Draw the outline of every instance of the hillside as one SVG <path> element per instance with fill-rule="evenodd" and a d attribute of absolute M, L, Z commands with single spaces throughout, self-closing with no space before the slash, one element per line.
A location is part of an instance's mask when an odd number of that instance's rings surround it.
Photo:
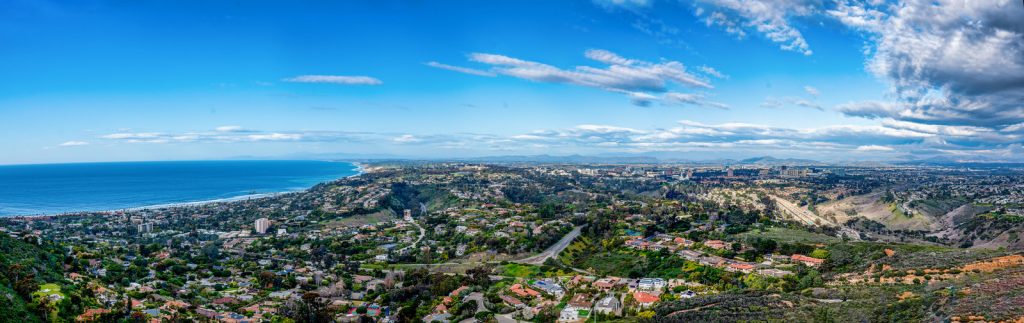
<path fill-rule="evenodd" d="M 0 309 L 0 322 L 37 322 L 42 320 L 32 304 L 32 294 L 39 290 L 39 286 L 44 283 L 61 281 L 62 274 L 58 271 L 61 267 L 60 256 L 33 244 L 15 239 L 6 235 L 0 235 Z"/>

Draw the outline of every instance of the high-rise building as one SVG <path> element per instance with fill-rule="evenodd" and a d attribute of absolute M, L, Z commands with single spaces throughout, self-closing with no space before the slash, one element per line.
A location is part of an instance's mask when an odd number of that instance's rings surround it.
<path fill-rule="evenodd" d="M 271 221 L 269 219 L 265 218 L 260 218 L 255 221 L 255 231 L 260 234 L 265 234 L 271 225 Z"/>

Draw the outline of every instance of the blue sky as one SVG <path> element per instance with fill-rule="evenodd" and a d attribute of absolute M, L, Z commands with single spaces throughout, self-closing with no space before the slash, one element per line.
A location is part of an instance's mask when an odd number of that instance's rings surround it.
<path fill-rule="evenodd" d="M 206 1 L 155 2 L 13 0 L 0 5 L 0 150 L 0 163 L 24 163 L 238 158 L 309 158 L 346 155 L 438 158 L 522 154 L 654 155 L 692 159 L 739 158 L 764 155 L 832 160 L 895 160 L 937 157 L 971 160 L 1021 161 L 1024 130 L 1024 11 L 1019 2 L 923 1 L 800 1 L 751 2 L 736 0 L 493 1 L 481 2 L 361 1 L 348 2 Z"/>

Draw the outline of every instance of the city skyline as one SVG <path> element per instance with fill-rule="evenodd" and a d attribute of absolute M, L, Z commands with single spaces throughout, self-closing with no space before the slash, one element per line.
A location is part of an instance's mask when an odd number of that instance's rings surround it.
<path fill-rule="evenodd" d="M 0 7 L 0 69 L 6 77 L 0 82 L 1 164 L 110 161 L 251 158 L 314 158 L 318 156 L 387 156 L 405 158 L 455 158 L 512 155 L 666 156 L 692 160 L 767 156 L 835 161 L 897 161 L 936 158 L 964 161 L 1024 162 L 1024 9 L 1018 1 L 798 1 L 749 2 L 729 0 L 664 1 L 633 0 L 545 2 L 431 3 L 400 2 L 314 3 L 296 7 L 272 2 L 237 3 L 188 1 L 170 5 L 155 3 L 16 1 Z"/>

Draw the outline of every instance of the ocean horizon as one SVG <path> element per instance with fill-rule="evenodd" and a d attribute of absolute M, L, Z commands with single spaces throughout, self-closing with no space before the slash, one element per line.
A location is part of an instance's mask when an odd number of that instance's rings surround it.
<path fill-rule="evenodd" d="M 0 166 L 0 216 L 29 216 L 117 210 L 236 200 L 304 190 L 317 184 L 359 174 L 360 167 L 352 162 L 301 160 L 220 160 L 216 161 L 161 161 L 12 165 Z"/>

